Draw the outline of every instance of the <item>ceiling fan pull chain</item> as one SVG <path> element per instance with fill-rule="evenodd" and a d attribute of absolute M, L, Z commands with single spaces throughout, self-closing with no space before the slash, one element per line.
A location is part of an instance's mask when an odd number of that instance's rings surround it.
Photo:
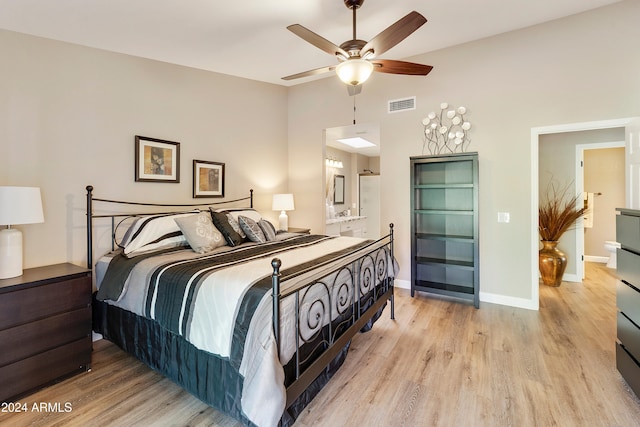
<path fill-rule="evenodd" d="M 353 125 L 356 125 L 356 96 L 353 96 L 354 107 L 353 108 Z"/>

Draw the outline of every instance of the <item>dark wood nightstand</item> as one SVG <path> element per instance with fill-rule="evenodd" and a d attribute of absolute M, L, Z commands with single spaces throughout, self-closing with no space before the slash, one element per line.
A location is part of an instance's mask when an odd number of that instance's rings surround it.
<path fill-rule="evenodd" d="M 65 376 L 90 369 L 92 348 L 91 327 L 91 295 L 92 291 L 91 270 L 66 263 L 42 267 L 25 269 L 22 276 L 0 280 L 0 385 L 0 402 L 15 397 L 43 386 Z"/>
<path fill-rule="evenodd" d="M 287 231 L 293 233 L 297 233 L 310 234 L 310 228 L 303 228 L 289 227 Z"/>

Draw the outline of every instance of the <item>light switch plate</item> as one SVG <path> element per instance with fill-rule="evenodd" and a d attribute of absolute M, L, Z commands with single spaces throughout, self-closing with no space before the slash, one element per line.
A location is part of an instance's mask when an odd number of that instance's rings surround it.
<path fill-rule="evenodd" d="M 508 212 L 498 212 L 498 223 L 509 223 L 510 221 L 510 213 Z"/>

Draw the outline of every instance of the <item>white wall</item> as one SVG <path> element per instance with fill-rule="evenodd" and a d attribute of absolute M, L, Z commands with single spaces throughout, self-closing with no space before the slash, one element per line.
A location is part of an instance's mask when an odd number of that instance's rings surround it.
<path fill-rule="evenodd" d="M 222 162 L 226 164 L 225 195 L 227 199 L 244 196 L 253 187 L 257 207 L 277 222 L 277 214 L 271 211 L 271 194 L 287 191 L 287 88 L 213 73 L 4 31 L 0 31 L 0 50 L 4 58 L 0 72 L 0 185 L 40 186 L 42 190 L 45 224 L 21 226 L 25 237 L 25 268 L 60 262 L 86 263 L 85 234 L 85 185 L 93 184 L 96 197 L 180 203 L 201 202 L 206 199 L 192 199 L 192 159 Z M 181 142 L 181 179 L 179 184 L 134 182 L 134 138 L 135 134 Z M 106 227 L 99 237 L 108 239 Z"/>
<path fill-rule="evenodd" d="M 629 0 L 593 11 L 525 29 L 430 53 L 409 59 L 434 66 L 432 73 L 425 78 L 374 74 L 357 99 L 357 122 L 379 122 L 381 129 L 381 158 L 382 223 L 396 223 L 396 252 L 401 268 L 399 279 L 410 281 L 409 156 L 422 154 L 421 119 L 445 101 L 455 106 L 465 105 L 473 127 L 469 151 L 479 152 L 480 172 L 480 277 L 481 299 L 525 306 L 537 306 L 531 287 L 532 261 L 537 255 L 531 233 L 532 213 L 538 209 L 531 204 L 532 177 L 537 175 L 531 155 L 531 129 L 535 127 L 629 117 L 640 115 L 640 57 L 638 53 L 640 2 Z M 323 198 L 320 189 L 322 182 L 322 128 L 347 125 L 353 116 L 353 103 L 335 77 L 294 87 L 289 90 L 289 165 L 291 190 L 308 189 L 303 212 L 314 230 L 320 227 Z M 417 95 L 417 111 L 386 114 L 387 100 Z M 497 224 L 498 211 L 511 212 L 510 224 Z M 303 168 L 301 163 L 304 158 L 309 159 Z"/>

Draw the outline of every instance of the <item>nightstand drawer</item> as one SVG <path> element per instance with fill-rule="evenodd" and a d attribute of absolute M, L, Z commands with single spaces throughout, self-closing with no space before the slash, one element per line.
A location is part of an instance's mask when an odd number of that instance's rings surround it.
<path fill-rule="evenodd" d="M 67 280 L 4 293 L 0 299 L 0 328 L 5 329 L 74 309 L 89 306 L 91 302 L 91 280 L 89 276 Z"/>
<path fill-rule="evenodd" d="M 91 358 L 91 336 L 82 339 L 0 368 L 0 402 L 19 395 L 51 382 L 60 377 L 76 372 L 84 371 L 90 366 Z"/>
<path fill-rule="evenodd" d="M 87 306 L 83 308 L 53 316 L 48 318 L 0 331 L 0 367 L 74 341 L 90 335 L 91 331 L 91 308 Z"/>

